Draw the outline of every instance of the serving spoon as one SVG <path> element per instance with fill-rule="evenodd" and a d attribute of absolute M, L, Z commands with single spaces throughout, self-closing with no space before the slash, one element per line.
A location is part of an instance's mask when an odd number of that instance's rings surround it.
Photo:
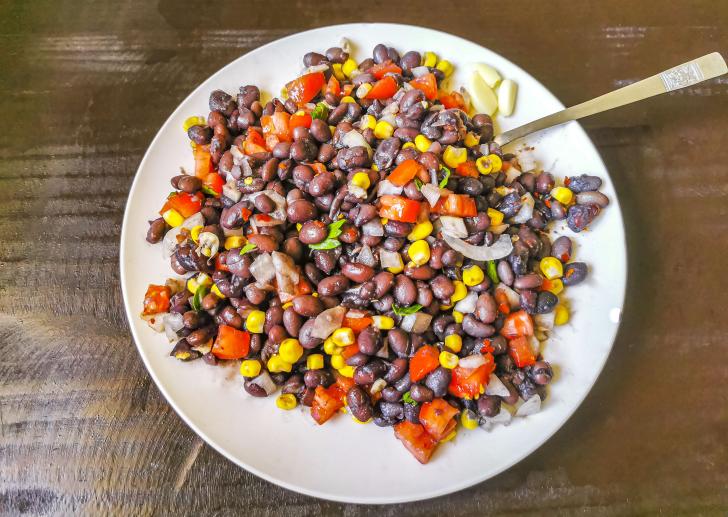
<path fill-rule="evenodd" d="M 728 70 L 725 60 L 718 52 L 713 52 L 637 82 L 587 101 L 541 118 L 498 135 L 494 139 L 495 143 L 501 146 L 535 132 L 632 103 L 674 90 L 680 89 L 706 81 L 725 74 Z"/>

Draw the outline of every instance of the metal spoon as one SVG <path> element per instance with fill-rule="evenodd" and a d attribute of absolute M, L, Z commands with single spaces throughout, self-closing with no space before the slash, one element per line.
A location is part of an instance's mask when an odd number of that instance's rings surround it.
<path fill-rule="evenodd" d="M 728 70 L 725 60 L 718 52 L 714 52 L 657 74 L 645 79 L 593 99 L 546 116 L 496 136 L 494 140 L 498 145 L 502 146 L 512 141 L 538 131 L 605 111 L 671 91 L 687 87 L 725 74 Z"/>

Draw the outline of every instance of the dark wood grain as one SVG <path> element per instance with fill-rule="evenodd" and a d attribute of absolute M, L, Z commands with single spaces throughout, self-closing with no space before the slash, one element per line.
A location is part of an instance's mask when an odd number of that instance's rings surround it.
<path fill-rule="evenodd" d="M 586 402 L 557 434 L 529 458 L 494 479 L 451 496 L 403 506 L 359 507 L 320 501 L 278 488 L 233 465 L 200 441 L 174 413 L 155 388 L 136 353 L 123 313 L 118 274 L 118 241 L 126 194 L 145 148 L 165 118 L 193 87 L 235 57 L 275 38 L 307 28 L 351 21 L 395 21 L 434 27 L 466 37 L 499 52 L 535 75 L 566 104 L 576 103 L 713 50 L 728 51 L 728 3 L 680 0 L 662 4 L 630 1 L 393 2 L 370 0 L 367 9 L 339 2 L 217 1 L 184 5 L 177 1 L 120 0 L 116 2 L 0 0 L 0 353 L 0 513 L 61 514 L 79 513 L 148 515 L 158 513 L 227 514 L 466 515 L 496 513 L 543 514 L 725 514 L 728 509 L 728 377 L 726 259 L 728 252 L 728 80 L 723 79 L 604 114 L 584 122 L 613 175 L 628 225 L 629 287 L 623 325 L 607 366 Z"/>

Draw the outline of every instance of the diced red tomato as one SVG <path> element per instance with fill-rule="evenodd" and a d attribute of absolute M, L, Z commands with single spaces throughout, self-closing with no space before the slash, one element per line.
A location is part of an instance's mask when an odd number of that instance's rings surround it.
<path fill-rule="evenodd" d="M 311 126 L 312 118 L 310 114 L 305 112 L 302 114 L 297 114 L 291 115 L 288 126 L 291 133 L 295 127 L 304 127 L 308 128 Z"/>
<path fill-rule="evenodd" d="M 379 212 L 379 216 L 398 221 L 413 223 L 417 221 L 417 218 L 420 211 L 420 203 L 401 196 L 388 195 L 384 195 L 379 198 L 381 206 Z"/>
<path fill-rule="evenodd" d="M 203 182 L 203 186 L 214 192 L 216 196 L 214 197 L 219 197 L 222 193 L 225 182 L 221 176 L 217 173 L 214 172 L 207 175 Z"/>
<path fill-rule="evenodd" d="M 302 76 L 288 83 L 286 86 L 289 98 L 299 105 L 302 105 L 314 99 L 321 91 L 325 83 L 325 78 L 323 72 L 313 72 Z"/>
<path fill-rule="evenodd" d="M 360 318 L 353 318 L 345 317 L 342 323 L 342 327 L 346 328 L 347 327 L 352 329 L 354 333 L 358 335 L 361 331 L 373 324 L 373 319 L 369 317 L 365 316 Z"/>
<path fill-rule="evenodd" d="M 298 297 L 298 295 L 305 295 L 310 294 L 314 291 L 310 282 L 304 275 L 299 275 L 299 281 L 295 288 L 295 293 Z"/>
<path fill-rule="evenodd" d="M 338 97 L 340 95 L 341 91 L 340 83 L 333 74 L 330 77 L 326 86 L 325 93 L 329 93 L 334 95 Z"/>
<path fill-rule="evenodd" d="M 432 210 L 434 212 L 443 215 L 448 215 L 460 217 L 473 217 L 477 215 L 477 207 L 474 199 L 467 195 L 463 194 L 449 194 L 446 196 L 442 196 L 435 206 Z"/>
<path fill-rule="evenodd" d="M 170 305 L 171 289 L 167 286 L 165 286 L 150 284 L 147 289 L 143 303 L 143 314 L 148 315 L 166 312 L 170 309 Z"/>
<path fill-rule="evenodd" d="M 519 368 L 535 364 L 536 357 L 527 338 L 522 336 L 508 341 L 508 350 L 509 354 Z"/>
<path fill-rule="evenodd" d="M 439 366 L 439 350 L 435 346 L 429 345 L 424 345 L 418 349 L 410 361 L 409 366 L 410 379 L 414 382 L 416 382 L 422 379 L 428 374 Z"/>
<path fill-rule="evenodd" d="M 386 73 L 390 73 L 401 74 L 402 70 L 399 66 L 395 65 L 391 60 L 385 62 L 380 64 L 376 64 L 369 68 L 367 72 L 373 75 L 377 79 L 382 79 Z"/>
<path fill-rule="evenodd" d="M 292 116 L 288 113 L 283 111 L 279 111 L 269 116 L 262 116 L 260 120 L 264 136 L 275 135 L 280 141 L 287 142 L 293 141 L 289 129 L 289 123 Z"/>
<path fill-rule="evenodd" d="M 446 109 L 460 109 L 465 111 L 465 101 L 462 95 L 458 92 L 453 92 L 447 93 L 440 90 L 439 97 L 440 102 L 444 105 Z"/>
<path fill-rule="evenodd" d="M 410 81 L 410 85 L 422 91 L 425 95 L 428 100 L 434 100 L 437 96 L 437 83 L 435 75 L 432 73 L 427 73 Z"/>
<path fill-rule="evenodd" d="M 482 348 L 481 346 L 480 352 L 483 354 L 489 353 L 493 353 L 495 350 L 493 346 L 492 345 L 492 340 L 488 338 L 485 338 L 482 343 Z"/>
<path fill-rule="evenodd" d="M 420 163 L 413 159 L 407 159 L 402 162 L 391 172 L 387 178 L 388 181 L 398 186 L 403 186 L 413 180 L 420 170 L 425 169 Z"/>
<path fill-rule="evenodd" d="M 196 146 L 193 151 L 193 154 L 195 162 L 195 176 L 199 178 L 204 178 L 208 174 L 213 171 L 213 166 L 208 146 Z"/>
<path fill-rule="evenodd" d="M 350 96 L 354 89 L 354 85 L 350 83 L 343 85 L 341 92 L 343 96 Z"/>
<path fill-rule="evenodd" d="M 172 208 L 179 212 L 183 217 L 187 218 L 201 210 L 202 206 L 203 195 L 199 193 L 193 194 L 182 192 L 178 192 L 169 196 L 159 213 L 161 215 L 169 209 Z"/>
<path fill-rule="evenodd" d="M 399 88 L 396 80 L 392 76 L 387 76 L 377 81 L 366 96 L 367 99 L 387 99 L 393 96 Z"/>
<path fill-rule="evenodd" d="M 357 344 L 353 344 L 343 348 L 342 352 L 341 350 L 341 355 L 345 360 L 349 358 L 358 353 L 359 353 L 359 348 Z"/>
<path fill-rule="evenodd" d="M 498 309 L 501 313 L 505 314 L 509 314 L 511 312 L 510 305 L 508 298 L 505 292 L 500 290 L 496 290 L 494 295 L 498 305 Z"/>
<path fill-rule="evenodd" d="M 336 386 L 338 391 L 341 395 L 342 401 L 348 392 L 355 384 L 354 379 L 346 377 L 338 373 L 334 373 L 336 380 L 334 386 Z"/>
<path fill-rule="evenodd" d="M 335 413 L 341 409 L 344 405 L 340 392 L 341 389 L 335 384 L 326 389 L 320 385 L 316 387 L 313 402 L 311 408 L 311 415 L 318 424 L 322 425 L 332 417 Z"/>
<path fill-rule="evenodd" d="M 394 426 L 394 430 L 396 438 L 401 441 L 410 453 L 422 464 L 426 464 L 432 455 L 437 445 L 437 441 L 431 436 L 427 432 L 424 427 L 420 424 L 413 423 L 406 420 Z"/>
<path fill-rule="evenodd" d="M 509 339 L 525 336 L 532 336 L 534 330 L 532 318 L 525 310 L 521 310 L 514 313 L 510 314 L 505 318 L 503 326 L 500 332 L 505 337 Z"/>
<path fill-rule="evenodd" d="M 478 178 L 479 176 L 479 172 L 476 166 L 475 161 L 469 160 L 458 165 L 456 169 L 456 173 L 461 176 L 465 176 L 469 177 Z"/>
<path fill-rule="evenodd" d="M 231 326 L 221 324 L 218 328 L 218 334 L 210 352 L 220 359 L 240 359 L 246 357 L 250 349 L 250 334 L 246 331 L 238 330 Z"/>
<path fill-rule="evenodd" d="M 249 127 L 246 138 L 243 145 L 245 154 L 250 155 L 258 153 L 263 153 L 267 152 L 266 143 L 264 139 L 261 134 L 257 131 Z"/>
<path fill-rule="evenodd" d="M 438 441 L 442 440 L 451 432 L 454 427 L 451 423 L 454 417 L 459 411 L 441 398 L 437 398 L 429 402 L 423 403 L 420 409 L 419 418 L 420 422 L 431 436 Z"/>
<path fill-rule="evenodd" d="M 461 398 L 472 399 L 481 394 L 481 389 L 486 386 L 490 375 L 495 369 L 494 357 L 490 354 L 485 354 L 486 364 L 482 365 L 477 368 L 464 368 L 457 365 L 452 371 L 451 382 L 449 386 L 449 392 L 453 395 Z"/>
<path fill-rule="evenodd" d="M 218 253 L 215 257 L 215 269 L 216 271 L 220 271 L 229 272 L 229 268 L 226 264 L 222 262 L 222 258 L 220 257 L 224 257 L 227 255 Z"/>

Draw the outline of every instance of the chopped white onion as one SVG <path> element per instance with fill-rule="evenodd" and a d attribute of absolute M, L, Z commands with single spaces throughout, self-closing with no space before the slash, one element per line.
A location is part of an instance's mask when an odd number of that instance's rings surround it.
<path fill-rule="evenodd" d="M 362 134 L 356 130 L 352 129 L 344 135 L 341 139 L 341 144 L 345 147 L 351 148 L 356 147 L 362 147 L 366 148 L 370 157 L 371 157 L 373 152 L 371 147 Z"/>
<path fill-rule="evenodd" d="M 343 51 L 350 54 L 352 51 L 352 45 L 349 39 L 342 37 L 340 41 L 339 46 Z"/>
<path fill-rule="evenodd" d="M 183 315 L 179 313 L 166 313 L 163 318 L 163 322 L 165 330 L 165 333 L 169 341 L 175 341 L 178 339 L 177 332 L 184 327 L 183 319 Z"/>
<path fill-rule="evenodd" d="M 482 427 L 487 430 L 491 428 L 492 426 L 500 424 L 501 425 L 507 425 L 512 421 L 512 416 L 510 412 L 502 406 L 500 412 L 494 417 L 487 417 L 483 418 L 483 423 Z"/>
<path fill-rule="evenodd" d="M 503 383 L 498 376 L 491 372 L 488 383 L 485 390 L 485 395 L 508 397 L 510 393 L 507 387 Z"/>
<path fill-rule="evenodd" d="M 266 284 L 272 280 L 275 277 L 276 273 L 271 255 L 267 253 L 262 253 L 258 255 L 249 268 L 251 273 L 259 284 Z"/>
<path fill-rule="evenodd" d="M 366 199 L 368 195 L 367 190 L 360 186 L 349 183 L 347 186 L 348 194 L 353 196 L 361 200 Z"/>
<path fill-rule="evenodd" d="M 398 126 L 396 122 L 396 119 L 394 114 L 386 114 L 388 115 L 381 116 L 379 120 L 382 121 L 389 123 L 392 127 L 397 128 Z"/>
<path fill-rule="evenodd" d="M 245 233 L 244 227 L 243 229 L 242 225 L 240 228 L 230 229 L 223 227 L 222 226 L 223 233 L 225 237 L 234 236 L 243 236 Z"/>
<path fill-rule="evenodd" d="M 534 394 L 517 409 L 515 416 L 523 417 L 537 413 L 541 410 L 541 399 L 538 394 Z"/>
<path fill-rule="evenodd" d="M 417 67 L 413 68 L 409 71 L 412 73 L 413 77 L 417 78 L 427 74 L 431 72 L 427 66 L 419 66 Z"/>
<path fill-rule="evenodd" d="M 379 255 L 380 263 L 382 269 L 391 268 L 399 268 L 403 266 L 403 261 L 401 256 L 398 252 L 386 250 L 382 247 L 379 251 Z"/>
<path fill-rule="evenodd" d="M 518 293 L 502 282 L 501 282 L 496 285 L 495 292 L 503 292 L 507 299 L 509 303 L 511 309 L 518 307 L 520 303 L 520 299 Z"/>
<path fill-rule="evenodd" d="M 449 216 L 444 215 L 439 217 L 439 220 L 442 225 L 442 230 L 443 234 L 447 234 L 459 238 L 468 238 L 468 232 L 463 219 L 459 217 Z"/>
<path fill-rule="evenodd" d="M 537 169 L 538 163 L 535 157 L 535 153 L 530 149 L 519 152 L 517 156 L 519 165 L 521 170 L 527 172 L 532 171 Z"/>
<path fill-rule="evenodd" d="M 370 247 L 365 244 L 362 248 L 356 260 L 360 263 L 374 268 L 377 264 L 377 259 L 374 255 Z"/>
<path fill-rule="evenodd" d="M 527 337 L 528 343 L 535 356 L 541 355 L 540 354 L 541 348 L 541 344 L 537 337 L 533 335 Z"/>
<path fill-rule="evenodd" d="M 498 235 L 502 234 L 508 229 L 509 225 L 504 223 L 503 224 L 497 225 L 492 225 L 487 229 L 492 233 Z"/>
<path fill-rule="evenodd" d="M 399 105 L 397 102 L 393 102 L 384 107 L 380 115 L 380 117 L 391 115 L 396 115 L 399 111 Z"/>
<path fill-rule="evenodd" d="M 276 206 L 275 210 L 269 213 L 262 221 L 261 218 L 257 218 L 256 223 L 257 226 L 271 226 L 283 223 L 286 219 L 286 210 L 287 204 L 286 199 L 273 189 L 267 189 L 261 191 L 249 194 L 245 196 L 245 200 L 252 202 L 254 202 L 257 197 L 264 194 L 274 202 Z M 274 221 L 278 221 L 271 224 L 268 217 Z"/>
<path fill-rule="evenodd" d="M 523 224 L 527 222 L 531 219 L 533 215 L 534 205 L 534 200 L 530 193 L 526 192 L 521 198 L 521 207 L 516 215 L 512 219 L 513 222 L 519 224 Z"/>
<path fill-rule="evenodd" d="M 518 178 L 522 173 L 518 168 L 512 165 L 506 172 L 506 176 L 505 180 L 507 184 L 510 184 Z"/>
<path fill-rule="evenodd" d="M 163 241 L 163 256 L 167 258 L 171 257 L 174 253 L 178 243 L 177 238 L 182 229 L 190 230 L 196 226 L 204 226 L 205 223 L 204 218 L 200 212 L 199 212 L 182 221 L 184 222 L 179 226 L 171 229 L 165 234 Z"/>
<path fill-rule="evenodd" d="M 380 378 L 376 380 L 375 380 L 370 389 L 370 393 L 373 395 L 380 392 L 381 391 L 387 386 L 387 382 L 384 379 Z"/>
<path fill-rule="evenodd" d="M 429 327 L 432 317 L 429 313 L 418 312 L 416 313 L 407 315 L 403 317 L 400 326 L 403 330 L 417 334 L 425 332 Z"/>
<path fill-rule="evenodd" d="M 318 72 L 324 72 L 328 70 L 329 69 L 329 65 L 325 63 L 320 63 L 322 64 L 314 65 L 310 66 L 304 69 L 301 75 L 305 75 Z"/>
<path fill-rule="evenodd" d="M 176 294 L 181 291 L 185 290 L 186 286 L 186 280 L 178 278 L 168 278 L 165 282 L 165 286 L 169 287 L 172 295 Z"/>
<path fill-rule="evenodd" d="M 232 145 L 230 149 L 231 154 L 233 158 L 233 163 L 236 165 L 241 165 L 242 163 L 247 161 L 245 156 L 240 148 L 236 145 Z"/>
<path fill-rule="evenodd" d="M 385 340 L 383 345 L 380 349 L 374 356 L 382 358 L 387 359 L 389 356 L 389 345 L 387 340 Z"/>
<path fill-rule="evenodd" d="M 387 180 L 383 180 L 378 183 L 377 188 L 377 196 L 380 197 L 384 195 L 401 195 L 403 191 L 403 187 L 395 185 Z"/>
<path fill-rule="evenodd" d="M 223 186 L 223 195 L 231 200 L 236 203 L 240 200 L 242 194 L 239 189 L 238 189 L 234 180 L 228 180 Z"/>
<path fill-rule="evenodd" d="M 465 242 L 457 238 L 443 233 L 443 238 L 446 242 L 453 250 L 458 251 L 468 258 L 478 261 L 484 261 L 501 259 L 509 255 L 513 248 L 510 236 L 506 235 L 501 235 L 499 239 L 490 246 L 476 246 Z"/>
<path fill-rule="evenodd" d="M 467 314 L 473 313 L 475 311 L 476 303 L 478 298 L 478 294 L 474 291 L 470 291 L 464 298 L 456 303 L 453 309 L 460 312 L 460 313 Z"/>
<path fill-rule="evenodd" d="M 545 331 L 549 331 L 553 329 L 554 325 L 555 317 L 555 313 L 553 310 L 552 312 L 543 314 L 538 314 L 534 315 L 533 319 L 535 328 L 539 330 Z"/>
<path fill-rule="evenodd" d="M 472 369 L 478 368 L 486 363 L 486 360 L 484 356 L 479 354 L 473 354 L 466 357 L 460 359 L 458 365 L 463 368 Z"/>
<path fill-rule="evenodd" d="M 157 332 L 162 332 L 165 330 L 164 317 L 167 313 L 158 313 L 150 315 L 141 315 L 142 319 L 144 319 L 153 330 Z"/>
<path fill-rule="evenodd" d="M 255 384 L 264 389 L 267 395 L 273 394 L 277 389 L 277 387 L 267 371 L 263 371 L 259 376 L 250 381 L 252 385 Z"/>
<path fill-rule="evenodd" d="M 295 295 L 295 288 L 301 278 L 293 260 L 288 254 L 275 251 L 272 254 L 272 260 L 275 271 L 275 275 L 276 279 L 279 297 L 283 303 L 290 301 Z"/>
<path fill-rule="evenodd" d="M 376 217 L 370 221 L 366 223 L 362 226 L 362 234 L 370 236 L 384 236 L 384 230 L 380 218 Z"/>
<path fill-rule="evenodd" d="M 321 339 L 327 339 L 336 329 L 340 328 L 347 310 L 344 306 L 337 306 L 325 310 L 318 315 L 316 317 L 311 333 L 313 337 Z"/>
<path fill-rule="evenodd" d="M 427 200 L 431 207 L 434 207 L 437 203 L 441 196 L 441 189 L 436 185 L 429 183 L 422 185 L 420 190 L 422 194 Z"/>

